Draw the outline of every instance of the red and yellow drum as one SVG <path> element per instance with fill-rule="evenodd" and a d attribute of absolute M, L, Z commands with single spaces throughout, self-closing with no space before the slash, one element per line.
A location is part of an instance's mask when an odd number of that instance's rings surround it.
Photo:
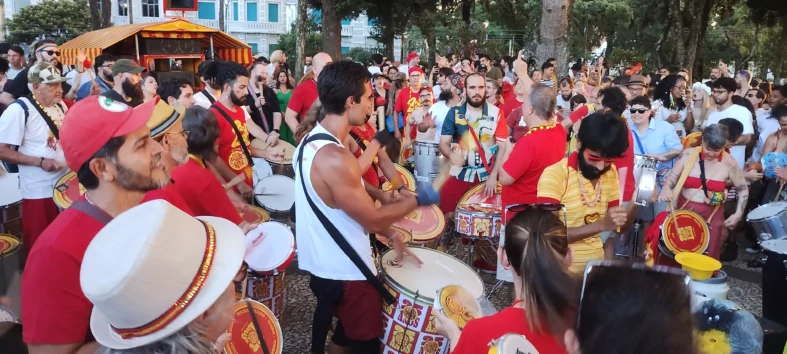
<path fill-rule="evenodd" d="M 15 236 L 8 234 L 0 234 L 0 258 L 3 277 L 2 282 L 0 285 L 4 287 L 1 289 L 7 289 L 10 287 L 11 283 L 19 269 L 20 252 L 19 251 L 21 244 L 20 240 Z"/>
<path fill-rule="evenodd" d="M 243 220 L 251 224 L 259 224 L 270 221 L 269 213 L 265 210 L 261 208 L 251 205 L 247 205 L 245 210 L 239 212 Z"/>
<path fill-rule="evenodd" d="M 398 239 L 406 245 L 411 244 L 413 238 L 411 232 L 399 227 L 393 226 L 390 228 L 393 233 L 392 237 L 394 237 Z M 379 235 L 378 234 L 377 238 L 380 242 L 388 246 L 388 247 L 392 247 L 391 242 L 387 236 Z"/>
<path fill-rule="evenodd" d="M 467 191 L 459 202 L 455 213 L 456 225 L 456 231 L 462 235 L 471 238 L 489 238 L 498 239 L 502 225 L 502 209 L 496 199 L 502 186 L 498 185 L 498 194 L 488 197 L 483 197 L 483 192 L 484 184 L 482 183 Z"/>
<path fill-rule="evenodd" d="M 271 309 L 276 319 L 281 322 L 284 322 L 284 313 L 286 301 L 286 281 L 285 283 L 286 272 L 281 272 L 274 275 L 263 275 L 249 270 L 246 280 L 246 297 L 256 301 Z M 236 299 L 240 300 L 241 291 L 236 284 Z"/>
<path fill-rule="evenodd" d="M 415 180 L 412 174 L 403 166 L 398 164 L 393 164 L 398 174 L 401 181 L 409 190 L 414 192 L 416 185 Z M 383 183 L 381 190 L 388 192 L 392 189 L 392 185 L 389 181 Z"/>
<path fill-rule="evenodd" d="M 71 206 L 71 204 L 85 194 L 86 190 L 78 181 L 76 173 L 72 171 L 67 173 L 56 182 L 53 193 L 53 197 L 54 201 L 61 211 L 66 209 Z"/>
<path fill-rule="evenodd" d="M 394 223 L 394 226 L 401 228 L 410 232 L 412 236 L 412 244 L 420 245 L 431 248 L 435 248 L 439 239 L 443 232 L 445 227 L 445 216 L 437 205 L 430 206 L 422 206 L 417 208 L 410 213 L 403 219 Z"/>
<path fill-rule="evenodd" d="M 692 211 L 686 210 L 676 210 L 674 214 L 668 215 L 662 225 L 662 236 L 663 242 L 667 249 L 674 254 L 685 252 L 697 253 L 701 254 L 707 250 L 709 244 L 710 238 L 708 225 L 700 215 Z"/>
<path fill-rule="evenodd" d="M 282 353 L 283 347 L 283 337 L 281 327 L 271 311 L 264 305 L 252 300 L 239 301 L 234 307 L 234 321 L 228 332 L 232 337 L 225 347 L 225 351 L 229 354 L 256 354 L 263 353 L 262 348 L 262 342 L 259 338 L 254 327 L 248 307 L 250 305 L 255 316 L 265 343 L 271 354 L 278 354 Z"/>
<path fill-rule="evenodd" d="M 482 317 L 481 307 L 477 299 L 472 296 L 469 292 L 462 287 L 457 285 L 450 285 L 439 290 L 434 304 L 434 308 L 453 321 L 462 330 L 470 320 Z"/>

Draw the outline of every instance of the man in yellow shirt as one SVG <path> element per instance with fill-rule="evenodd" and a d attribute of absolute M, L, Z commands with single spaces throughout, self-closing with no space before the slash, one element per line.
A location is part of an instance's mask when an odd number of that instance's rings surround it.
<path fill-rule="evenodd" d="M 537 197 L 537 203 L 559 203 L 565 206 L 565 222 L 568 229 L 568 239 L 574 255 L 571 271 L 582 272 L 589 260 L 604 260 L 603 244 L 600 239 L 601 232 L 614 230 L 624 225 L 627 219 L 625 209 L 620 206 L 620 194 L 617 170 L 613 163 L 614 159 L 623 155 L 628 147 L 628 130 L 625 123 L 616 113 L 593 113 L 584 119 L 577 135 L 577 151 L 553 165 L 546 168 L 539 179 Z"/>

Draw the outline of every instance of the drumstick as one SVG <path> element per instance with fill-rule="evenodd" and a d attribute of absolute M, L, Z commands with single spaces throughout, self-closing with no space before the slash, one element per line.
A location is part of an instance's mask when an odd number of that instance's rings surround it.
<path fill-rule="evenodd" d="M 450 172 L 451 162 L 449 157 L 444 157 L 441 162 L 440 168 L 440 172 L 433 182 L 433 188 L 435 191 L 439 191 L 443 185 L 447 180 L 450 176 Z"/>
<path fill-rule="evenodd" d="M 241 173 L 242 174 L 239 174 L 226 184 L 225 185 L 225 190 L 228 190 L 234 187 L 245 180 L 245 175 Z"/>
<path fill-rule="evenodd" d="M 668 206 L 669 210 L 672 215 L 672 222 L 670 223 L 674 228 L 677 236 L 679 237 L 679 231 L 677 223 L 677 216 L 671 201 L 670 203 L 669 201 Z"/>
<path fill-rule="evenodd" d="M 241 283 L 241 287 L 242 287 L 241 291 L 241 296 L 240 300 L 244 300 L 247 296 L 246 292 L 247 292 L 248 281 L 247 283 L 245 276 Z"/>
<path fill-rule="evenodd" d="M 778 201 L 780 197 L 781 192 L 784 186 L 784 183 L 781 183 L 779 188 L 775 196 L 775 197 L 774 201 Z"/>

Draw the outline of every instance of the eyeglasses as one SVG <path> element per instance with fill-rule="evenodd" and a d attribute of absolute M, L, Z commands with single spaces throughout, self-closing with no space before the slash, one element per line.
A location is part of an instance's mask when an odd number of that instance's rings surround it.
<path fill-rule="evenodd" d="M 649 110 L 644 108 L 636 109 L 632 108 L 629 110 L 631 114 L 640 113 L 638 114 L 643 114 Z"/>
<path fill-rule="evenodd" d="M 50 56 L 60 56 L 60 51 L 50 50 L 39 50 L 39 52 L 47 53 Z"/>
<path fill-rule="evenodd" d="M 189 133 L 191 133 L 187 130 L 184 130 L 180 132 L 171 132 L 167 133 L 167 135 L 176 134 L 178 134 L 182 136 L 187 139 L 189 137 Z"/>
<path fill-rule="evenodd" d="M 588 161 L 595 162 L 613 163 L 615 160 L 615 158 L 608 158 L 597 156 L 592 155 L 587 151 L 589 150 L 585 150 L 585 157 Z"/>

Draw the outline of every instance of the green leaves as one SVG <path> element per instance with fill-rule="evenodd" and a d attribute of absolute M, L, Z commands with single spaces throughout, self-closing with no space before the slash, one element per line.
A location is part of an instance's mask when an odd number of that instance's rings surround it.
<path fill-rule="evenodd" d="M 88 0 L 45 0 L 35 5 L 24 6 L 13 18 L 7 20 L 6 25 L 10 34 L 8 41 L 12 43 L 31 43 L 41 36 L 49 37 L 61 44 L 91 30 L 91 23 Z"/>

